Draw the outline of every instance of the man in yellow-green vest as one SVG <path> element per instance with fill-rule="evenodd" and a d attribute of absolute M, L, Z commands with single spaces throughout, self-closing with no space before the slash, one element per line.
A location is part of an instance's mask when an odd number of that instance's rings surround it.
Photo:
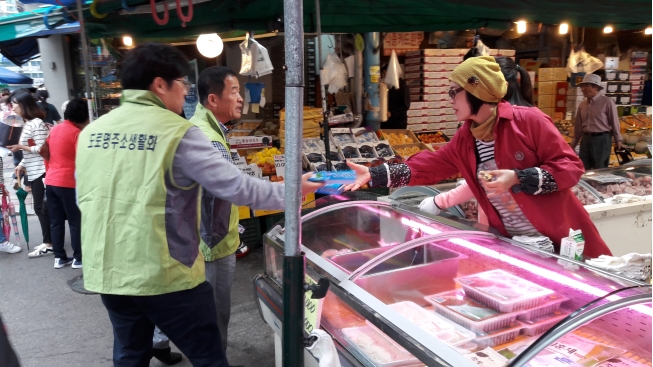
<path fill-rule="evenodd" d="M 200 236 L 201 240 L 200 249 L 205 260 L 206 278 L 213 288 L 222 345 L 226 353 L 231 304 L 231 292 L 236 263 L 236 252 L 240 244 L 239 231 L 239 216 L 238 207 L 227 200 L 219 199 L 206 190 L 202 194 L 202 200 Z M 233 163 L 226 135 L 227 129 L 222 123 L 239 120 L 242 114 L 242 99 L 237 75 L 227 67 L 217 66 L 205 69 L 200 75 L 197 83 L 199 102 L 194 115 L 190 121 L 202 131 L 226 160 Z"/>
<path fill-rule="evenodd" d="M 241 205 L 264 209 L 284 209 L 284 186 L 249 177 L 225 159 L 201 130 L 180 116 L 189 85 L 185 78 L 189 71 L 188 61 L 177 48 L 159 44 L 143 44 L 126 54 L 122 69 L 123 104 L 89 125 L 79 136 L 76 159 L 78 200 L 82 216 L 82 246 L 85 286 L 90 291 L 99 293 L 113 327 L 114 337 L 113 364 L 118 367 L 148 366 L 152 353 L 152 337 L 155 324 L 169 337 L 194 366 L 229 367 L 221 343 L 212 288 L 205 278 L 204 260 L 200 254 L 200 187 L 217 197 Z M 302 192 L 309 192 L 319 188 L 304 177 Z"/>

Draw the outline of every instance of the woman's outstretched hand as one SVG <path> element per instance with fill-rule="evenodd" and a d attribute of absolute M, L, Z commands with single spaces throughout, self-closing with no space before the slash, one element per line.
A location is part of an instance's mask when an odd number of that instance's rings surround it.
<path fill-rule="evenodd" d="M 371 180 L 371 176 L 368 167 L 347 161 L 347 165 L 356 173 L 356 179 L 354 183 L 345 186 L 345 191 L 354 191 L 358 190 L 362 186 L 366 184 Z"/>

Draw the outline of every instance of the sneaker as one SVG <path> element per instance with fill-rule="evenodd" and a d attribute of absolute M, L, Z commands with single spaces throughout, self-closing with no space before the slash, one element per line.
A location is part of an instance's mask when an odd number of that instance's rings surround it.
<path fill-rule="evenodd" d="M 31 258 L 35 258 L 40 257 L 46 255 L 54 254 L 53 248 L 49 247 L 45 244 L 41 244 L 34 248 L 34 251 L 28 253 L 28 257 Z"/>
<path fill-rule="evenodd" d="M 181 362 L 183 358 L 181 354 L 176 352 L 172 352 L 170 347 L 163 349 L 152 349 L 152 357 L 156 359 L 169 366 L 177 364 Z"/>
<path fill-rule="evenodd" d="M 72 258 L 68 259 L 65 259 L 55 258 L 54 267 L 55 269 L 59 269 L 64 267 L 73 263 L 73 259 Z"/>
<path fill-rule="evenodd" d="M 11 243 L 7 241 L 0 243 L 0 252 L 15 253 L 19 253 L 22 249 L 22 248 Z"/>
<path fill-rule="evenodd" d="M 77 261 L 79 260 L 74 259 L 71 266 L 74 269 L 81 269 L 82 267 L 82 261 Z"/>
<path fill-rule="evenodd" d="M 249 250 L 248 246 L 241 242 L 235 253 L 237 258 L 240 258 L 246 256 L 250 250 Z"/>

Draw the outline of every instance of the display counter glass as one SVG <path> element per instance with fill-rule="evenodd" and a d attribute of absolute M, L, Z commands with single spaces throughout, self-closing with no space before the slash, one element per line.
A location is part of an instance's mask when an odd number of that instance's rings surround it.
<path fill-rule="evenodd" d="M 639 362 L 651 364 L 651 291 L 649 285 L 633 281 L 511 241 L 446 218 L 425 216 L 405 206 L 376 201 L 363 195 L 347 193 L 318 200 L 317 208 L 302 217 L 302 250 L 306 255 L 307 274 L 315 280 L 323 276 L 331 280 L 331 287 L 321 306 L 321 328 L 326 330 L 363 365 L 368 366 L 489 366 L 546 366 L 545 362 L 566 357 L 564 348 L 577 350 L 572 359 L 577 366 L 586 366 L 592 358 L 602 363 L 607 359 L 636 357 Z M 282 221 L 265 235 L 266 273 L 278 287 L 282 287 L 283 227 Z M 551 362 L 550 366 L 575 366 Z"/>
<path fill-rule="evenodd" d="M 641 164 L 632 164 L 616 167 L 590 171 L 585 173 L 582 177 L 582 181 L 586 183 L 593 188 L 596 192 L 600 194 L 603 200 L 609 199 L 616 195 L 623 194 L 628 194 L 640 196 L 649 196 L 652 194 L 651 187 L 652 181 L 650 164 L 643 163 Z"/>

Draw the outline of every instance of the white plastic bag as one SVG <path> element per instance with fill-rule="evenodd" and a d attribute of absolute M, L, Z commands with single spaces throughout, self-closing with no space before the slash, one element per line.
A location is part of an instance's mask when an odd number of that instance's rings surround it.
<path fill-rule="evenodd" d="M 252 48 L 247 46 L 249 40 L 247 36 L 246 39 L 240 44 L 241 56 L 241 64 L 240 75 L 252 75 L 251 73 L 253 69 L 252 60 L 256 60 L 255 59 L 252 54 Z"/>
<path fill-rule="evenodd" d="M 400 85 L 399 84 L 399 78 L 403 76 L 402 73 L 401 67 L 398 60 L 395 50 L 392 50 L 392 52 L 386 73 L 385 79 L 385 83 L 388 87 L 388 89 L 392 88 L 399 89 Z"/>
<path fill-rule="evenodd" d="M 327 55 L 327 57 L 321 75 L 322 82 L 324 85 L 328 85 L 328 92 L 333 94 L 344 87 L 346 85 L 348 77 L 346 67 L 334 52 Z"/>
<path fill-rule="evenodd" d="M 590 74 L 603 67 L 603 62 L 597 58 L 592 56 L 583 49 L 577 52 L 576 53 L 572 47 L 568 61 L 567 69 L 569 73 L 576 73 L 585 72 L 586 74 Z"/>
<path fill-rule="evenodd" d="M 255 76 L 260 77 L 266 75 L 271 74 L 274 69 L 269 56 L 267 49 L 259 43 L 254 40 L 252 40 L 253 45 L 251 46 L 256 48 L 257 52 L 256 51 L 257 56 L 255 64 Z"/>

